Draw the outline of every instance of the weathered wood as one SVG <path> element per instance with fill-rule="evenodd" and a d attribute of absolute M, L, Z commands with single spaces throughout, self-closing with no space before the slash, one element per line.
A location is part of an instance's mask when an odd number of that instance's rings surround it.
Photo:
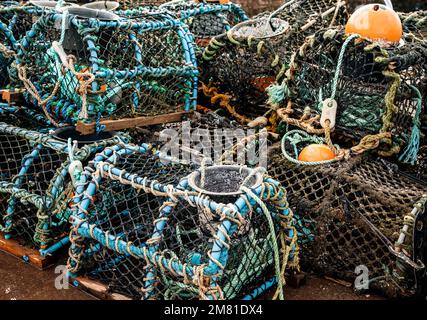
<path fill-rule="evenodd" d="M 106 126 L 102 131 L 114 131 L 132 128 L 138 127 L 142 127 L 166 123 L 177 122 L 183 120 L 184 116 L 190 116 L 192 112 L 184 112 L 179 112 L 162 115 L 147 117 L 143 117 L 129 118 L 114 120 L 106 120 L 100 121 L 100 125 Z M 86 135 L 95 133 L 96 129 L 95 127 L 96 123 L 94 122 L 90 123 L 86 123 L 79 121 L 76 126 L 76 130 L 82 134 Z"/>
<path fill-rule="evenodd" d="M 19 103 L 24 101 L 24 95 L 23 97 L 24 90 L 22 89 L 8 90 L 10 89 L 1 89 L 0 92 L 2 101 L 6 102 L 10 104 L 15 103 Z"/>
<path fill-rule="evenodd" d="M 0 235 L 0 250 L 4 252 L 8 253 L 34 266 L 39 269 L 43 270 L 47 268 L 52 265 L 55 259 L 53 256 L 42 257 L 38 250 L 25 247 L 20 244 L 17 240 L 13 239 L 6 240 L 1 232 Z"/>
<path fill-rule="evenodd" d="M 81 276 L 74 278 L 78 285 L 77 286 L 80 290 L 85 291 L 91 294 L 100 299 L 105 300 L 132 300 L 131 298 L 119 293 L 109 292 L 109 289 L 107 285 L 103 284 L 98 281 Z"/>

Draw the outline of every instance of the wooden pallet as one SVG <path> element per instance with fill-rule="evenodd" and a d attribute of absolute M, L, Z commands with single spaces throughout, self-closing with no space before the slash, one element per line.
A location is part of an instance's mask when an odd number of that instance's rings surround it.
<path fill-rule="evenodd" d="M 18 258 L 31 265 L 41 270 L 44 270 L 53 265 L 55 261 L 55 257 L 51 256 L 44 257 L 40 255 L 39 251 L 35 249 L 31 249 L 23 246 L 15 239 L 6 240 L 1 232 L 0 235 L 0 250 Z"/>
<path fill-rule="evenodd" d="M 138 127 L 143 127 L 153 125 L 176 122 L 182 121 L 186 117 L 190 116 L 193 113 L 191 112 L 182 111 L 163 115 L 144 117 L 129 118 L 114 120 L 108 120 L 108 119 L 100 121 L 99 125 L 104 126 L 103 131 L 114 131 Z M 76 130 L 83 135 L 95 134 L 96 130 L 96 122 L 86 123 L 78 121 L 76 126 Z"/>
<path fill-rule="evenodd" d="M 73 285 L 77 288 L 94 296 L 99 299 L 104 300 L 132 300 L 131 298 L 119 293 L 110 292 L 108 286 L 98 281 L 81 276 L 74 278 Z"/>

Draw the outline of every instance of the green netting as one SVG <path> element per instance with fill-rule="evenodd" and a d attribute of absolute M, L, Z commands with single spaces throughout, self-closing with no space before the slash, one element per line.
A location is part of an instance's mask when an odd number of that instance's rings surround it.
<path fill-rule="evenodd" d="M 320 126 L 322 110 L 328 111 L 333 104 L 326 103 L 331 99 L 337 102 L 335 134 L 350 137 L 355 145 L 369 134 L 373 138 L 380 132 L 383 136 L 379 153 L 384 156 L 390 156 L 400 152 L 400 161 L 412 163 L 416 157 L 420 141 L 420 119 L 424 109 L 426 81 L 426 46 L 422 43 L 410 43 L 382 45 L 361 39 L 356 36 L 346 37 L 342 29 L 327 29 L 319 32 L 308 38 L 304 45 L 299 49 L 287 71 L 285 81 L 270 90 L 270 103 L 274 106 L 288 107 L 282 110 L 283 120 L 288 123 L 317 134 L 326 132 L 324 123 Z M 308 129 L 309 118 L 311 130 Z"/>
<path fill-rule="evenodd" d="M 120 140 L 109 133 L 98 135 L 80 137 L 73 128 L 69 127 L 60 129 L 51 134 L 39 132 L 17 127 L 15 125 L 33 126 L 36 118 L 19 117 L 19 112 L 15 112 L 13 116 L 9 116 L 9 120 L 19 119 L 19 122 L 12 124 L 0 123 L 0 231 L 4 233 L 6 238 L 17 238 L 24 245 L 40 249 L 44 249 L 66 237 L 69 229 L 68 218 L 70 213 L 69 206 L 73 192 L 74 173 L 79 174 L 78 166 L 70 175 L 69 166 L 76 166 L 76 160 L 84 164 L 94 153 L 109 145 L 115 144 Z M 79 142 L 75 146 L 67 141 L 68 137 Z"/>
<path fill-rule="evenodd" d="M 79 16 L 55 13 L 43 15 L 27 34 L 18 53 L 18 68 L 21 80 L 27 89 L 27 99 L 44 108 L 46 113 L 56 122 L 63 121 L 73 122 L 77 120 L 90 121 L 97 121 L 102 117 L 114 119 L 136 116 L 152 116 L 193 109 L 195 107 L 197 71 L 193 47 L 186 26 L 166 14 L 153 14 L 141 12 L 131 18 L 122 18 L 117 21 L 108 21 L 80 18 Z"/>

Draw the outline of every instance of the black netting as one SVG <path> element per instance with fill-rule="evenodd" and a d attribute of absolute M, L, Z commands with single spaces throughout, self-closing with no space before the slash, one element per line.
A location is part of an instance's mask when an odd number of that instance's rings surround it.
<path fill-rule="evenodd" d="M 410 43 L 382 47 L 369 41 L 358 39 L 352 40 L 344 46 L 345 37 L 343 31 L 328 29 L 319 32 L 307 40 L 306 44 L 299 50 L 290 72 L 288 78 L 282 85 L 289 90 L 288 97 L 282 102 L 285 107 L 287 101 L 292 101 L 292 118 L 299 119 L 309 106 L 313 114 L 321 114 L 323 103 L 327 98 L 334 98 L 338 104 L 336 120 L 338 129 L 357 140 L 369 134 L 375 134 L 379 132 L 391 132 L 394 144 L 401 147 L 412 142 L 411 134 L 413 126 L 417 125 L 423 109 L 423 100 L 426 84 L 425 67 L 426 48 L 423 44 Z M 341 68 L 339 59 L 340 53 L 344 53 Z"/>
<path fill-rule="evenodd" d="M 274 14 L 270 23 L 270 13 L 264 13 L 247 22 L 242 23 L 232 29 L 228 34 L 216 37 L 205 51 L 203 57 L 201 79 L 205 84 L 218 89 L 218 93 L 231 95 L 230 104 L 238 114 L 251 119 L 258 116 L 269 116 L 274 130 L 277 119 L 274 112 L 272 114 L 267 102 L 268 97 L 266 89 L 270 85 L 281 80 L 293 54 L 304 41 L 306 37 L 314 32 L 330 25 L 342 25 L 347 19 L 346 7 L 342 2 L 338 7 L 336 1 L 293 1 Z M 204 93 L 211 97 L 209 90 L 204 90 Z M 233 112 L 229 112 L 234 116 Z"/>
<path fill-rule="evenodd" d="M 427 187 L 407 177 L 396 170 L 396 166 L 383 161 L 365 157 L 358 157 L 347 162 L 318 166 L 306 166 L 296 165 L 284 159 L 282 155 L 275 155 L 270 163 L 269 172 L 287 187 L 290 206 L 295 210 L 298 222 L 299 241 L 301 248 L 303 268 L 311 269 L 321 274 L 353 282 L 356 278 L 355 267 L 366 266 L 369 273 L 369 289 L 378 289 L 388 296 L 412 295 L 420 289 L 419 282 L 423 276 L 422 262 L 426 263 L 424 250 L 419 241 L 425 231 L 426 214 L 423 205 L 418 206 L 419 211 L 413 212 L 414 207 L 426 195 Z"/>

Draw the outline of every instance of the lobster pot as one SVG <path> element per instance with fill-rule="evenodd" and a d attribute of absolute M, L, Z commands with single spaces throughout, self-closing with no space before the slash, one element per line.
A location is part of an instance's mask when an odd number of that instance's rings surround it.
<path fill-rule="evenodd" d="M 7 239 L 15 238 L 24 245 L 39 249 L 46 249 L 68 235 L 68 228 L 69 204 L 71 200 L 73 184 L 68 170 L 70 166 L 69 148 L 67 144 L 68 137 L 80 142 L 73 150 L 73 161 L 79 161 L 84 165 L 87 158 L 93 153 L 110 144 L 116 144 L 119 140 L 106 133 L 101 137 L 87 136 L 80 140 L 76 132 L 71 127 L 58 129 L 51 135 L 17 127 L 0 122 L 0 230 Z M 75 170 L 76 176 L 79 171 Z"/>
<path fill-rule="evenodd" d="M 378 290 L 390 297 L 416 295 L 425 279 L 425 266 L 427 255 L 425 238 L 427 213 L 426 211 L 427 187 L 397 171 L 395 166 L 380 160 L 359 156 L 346 162 L 337 162 L 333 164 L 312 166 L 296 165 L 285 159 L 282 155 L 277 154 L 272 158 L 269 173 L 287 187 L 290 207 L 298 213 L 296 217 L 299 243 L 301 247 L 303 268 L 314 270 L 320 274 L 345 280 L 356 284 L 355 288 L 360 290 L 365 289 Z M 361 272 L 368 276 L 366 282 L 358 281 Z"/>
<path fill-rule="evenodd" d="M 197 71 L 193 48 L 186 26 L 164 14 L 140 14 L 130 19 L 120 19 L 115 21 L 79 18 L 78 16 L 62 14 L 46 14 L 38 21 L 24 39 L 18 55 L 18 68 L 26 88 L 33 84 L 36 89 L 26 96 L 30 101 L 43 102 L 51 118 L 68 122 L 98 120 L 102 118 L 121 119 L 126 117 L 163 115 L 180 111 L 188 111 L 195 108 L 197 91 Z"/>
<path fill-rule="evenodd" d="M 283 77 L 285 69 L 294 53 L 304 41 L 306 36 L 331 24 L 340 25 L 346 21 L 347 17 L 346 7 L 344 2 L 337 4 L 336 0 L 320 1 L 302 0 L 287 2 L 278 10 L 273 13 L 263 13 L 248 21 L 243 22 L 235 26 L 226 34 L 218 36 L 212 40 L 204 52 L 201 64 L 201 81 L 208 85 L 211 90 L 205 89 L 204 94 L 212 98 L 214 95 L 212 91 L 214 87 L 218 94 L 230 94 L 229 113 L 243 123 L 260 116 L 269 116 L 273 131 L 277 123 L 277 116 L 267 103 L 268 97 L 267 88 Z"/>
<path fill-rule="evenodd" d="M 267 103 L 267 88 L 272 84 L 282 79 L 284 74 L 280 71 L 284 68 L 279 56 L 264 40 L 235 36 L 232 30 L 213 39 L 203 55 L 201 66 L 201 80 L 203 84 L 203 94 L 210 100 L 209 107 L 214 108 L 220 107 L 240 123 L 244 125 L 261 116 L 266 116 L 274 123 L 275 113 L 270 113 L 270 109 Z"/>
<path fill-rule="evenodd" d="M 238 187 L 250 171 L 235 166 L 232 173 L 224 171 L 214 175 L 219 179 L 226 177 L 233 179 L 231 194 L 219 195 L 219 199 L 234 201 L 219 203 L 211 196 L 193 189 L 191 180 L 198 184 L 197 171 L 187 178 L 182 178 L 192 171 L 190 167 L 172 162 L 164 163 L 148 149 L 128 146 L 113 153 L 98 155 L 94 162 L 97 168 L 93 170 L 92 181 L 88 181 L 85 193 L 78 194 L 80 211 L 73 214 L 74 227 L 71 236 L 72 243 L 68 267 L 72 273 L 97 279 L 108 285 L 112 292 L 126 295 L 135 299 L 227 299 L 257 296 L 276 283 L 273 252 L 277 252 L 278 271 L 283 270 L 281 265 L 284 252 L 289 253 L 288 265 L 297 266 L 297 250 L 294 237 L 296 233 L 289 227 L 292 221 L 292 214 L 285 204 L 285 191 L 274 181 L 258 174 L 248 178 L 248 185 L 253 188 L 253 196 L 266 206 L 265 216 L 260 206 L 248 195 L 240 194 Z M 213 181 L 208 173 L 206 183 L 213 186 L 212 190 L 217 190 L 219 180 Z M 267 221 L 267 215 L 272 219 L 270 225 Z M 238 211 L 243 219 L 238 219 Z"/>
<path fill-rule="evenodd" d="M 325 0 L 316 1 L 306 0 L 298 0 L 294 1 L 285 1 L 282 6 L 272 13 L 268 12 L 262 13 L 252 19 L 255 20 L 262 20 L 268 17 L 271 17 L 285 21 L 289 24 L 289 29 L 286 33 L 273 36 L 268 40 L 274 48 L 279 51 L 283 59 L 289 61 L 292 55 L 304 41 L 306 37 L 322 29 L 334 26 L 340 26 L 345 25 L 349 16 L 346 3 L 345 1 Z M 257 32 L 256 28 L 248 29 L 246 31 L 250 36 L 250 33 Z M 266 32 L 274 27 L 265 25 L 263 26 Z"/>
<path fill-rule="evenodd" d="M 176 2 L 172 1 L 166 3 L 160 6 L 161 9 L 168 10 L 177 14 L 181 20 L 188 24 L 190 31 L 193 36 L 198 47 L 205 47 L 209 42 L 212 37 L 219 35 L 229 30 L 238 23 L 249 19 L 247 15 L 239 5 L 230 2 L 222 4 L 218 1 L 211 1 L 209 2 L 193 0 L 185 0 Z"/>
<path fill-rule="evenodd" d="M 291 101 L 292 118 L 298 119 L 304 114 L 313 116 L 321 114 L 324 105 L 333 106 L 333 99 L 337 104 L 335 127 L 337 133 L 344 133 L 357 142 L 363 137 L 380 133 L 391 133 L 391 139 L 386 139 L 385 144 L 380 147 L 380 154 L 387 156 L 412 148 L 420 138 L 413 131 L 420 131 L 420 117 L 423 112 L 425 97 L 424 93 L 427 79 L 425 64 L 427 55 L 425 46 L 412 43 L 397 45 L 382 46 L 353 36 L 347 38 L 342 30 L 329 29 L 315 34 L 302 46 L 290 68 L 287 79 L 278 87 L 286 91 L 282 98 L 275 101 L 284 106 Z M 312 125 L 321 129 L 319 122 L 314 121 Z M 339 59 L 340 54 L 344 59 Z"/>

